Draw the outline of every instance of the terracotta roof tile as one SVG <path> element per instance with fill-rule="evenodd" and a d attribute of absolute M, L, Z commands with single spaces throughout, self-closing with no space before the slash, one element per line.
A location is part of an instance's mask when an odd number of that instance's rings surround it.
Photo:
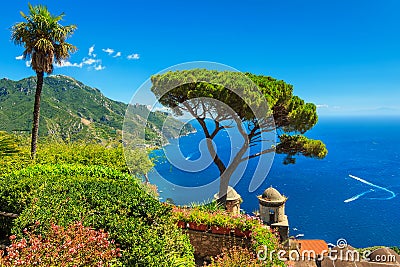
<path fill-rule="evenodd" d="M 316 255 L 321 255 L 324 251 L 326 255 L 328 250 L 328 246 L 326 242 L 323 240 L 297 240 L 297 242 L 299 245 L 299 252 L 301 256 L 304 251 L 314 251 Z"/>

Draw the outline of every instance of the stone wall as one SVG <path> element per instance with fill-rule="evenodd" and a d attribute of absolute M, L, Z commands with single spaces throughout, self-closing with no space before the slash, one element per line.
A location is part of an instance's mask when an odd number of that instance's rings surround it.
<path fill-rule="evenodd" d="M 185 230 L 185 232 L 189 236 L 191 244 L 194 248 L 194 253 L 197 258 L 202 258 L 213 257 L 221 254 L 224 248 L 229 249 L 235 246 L 238 246 L 246 248 L 251 248 L 251 239 L 243 237 L 244 238 L 234 236 L 226 235 L 214 234 L 206 232 L 202 232 L 189 229 Z"/>

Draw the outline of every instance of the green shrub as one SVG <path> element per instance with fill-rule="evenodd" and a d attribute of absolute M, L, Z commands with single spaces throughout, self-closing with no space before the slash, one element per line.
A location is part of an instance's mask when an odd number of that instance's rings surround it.
<path fill-rule="evenodd" d="M 115 146 L 104 146 L 99 144 L 89 143 L 76 142 L 72 143 L 53 143 L 40 145 L 38 152 L 36 163 L 41 164 L 60 164 L 64 163 L 69 164 L 98 165 L 113 168 L 125 172 L 129 172 L 128 166 L 127 166 L 122 145 Z M 134 158 L 135 166 L 130 166 L 132 174 L 143 173 L 147 173 L 153 166 L 152 162 L 149 159 L 145 150 L 138 149 L 127 152 L 127 156 Z"/>
<path fill-rule="evenodd" d="M 5 173 L 7 173 L 23 168 L 27 166 L 31 163 L 28 145 L 22 137 L 15 136 L 4 132 L 0 132 L 0 176 Z"/>
<path fill-rule="evenodd" d="M 104 146 L 100 144 L 79 142 L 65 143 L 50 142 L 45 144 L 43 143 L 39 145 L 35 163 L 30 158 L 29 145 L 22 146 L 19 153 L 13 155 L 6 158 L 0 158 L 0 176 L 13 171 L 22 169 L 35 164 L 70 164 L 95 165 L 109 167 L 126 173 L 139 174 L 147 173 L 153 166 L 152 161 L 148 158 L 147 151 L 138 149 L 127 151 L 126 156 L 135 160 L 130 160 L 131 163 L 130 170 L 126 163 L 125 157 L 122 145 L 114 146 Z"/>
<path fill-rule="evenodd" d="M 6 133 L 7 132 L 0 131 L 0 156 L 2 157 L 12 155 L 18 152 L 18 148 L 13 137 Z"/>
<path fill-rule="evenodd" d="M 69 225 L 75 221 L 82 221 L 84 225 L 106 230 L 115 241 L 120 244 L 122 252 L 121 262 L 126 266 L 194 266 L 193 250 L 187 237 L 172 223 L 171 208 L 162 204 L 147 192 L 150 190 L 135 178 L 112 169 L 96 166 L 68 165 L 44 165 L 31 167 L 0 177 L 0 205 L 8 212 L 20 213 L 19 217 L 14 221 L 11 232 L 19 236 L 22 236 L 22 229 L 30 227 L 37 221 L 43 222 L 37 228 L 38 232 L 46 235 L 52 223 L 63 226 Z"/>
<path fill-rule="evenodd" d="M 0 176 L 1 176 L 8 173 L 25 168 L 31 165 L 32 165 L 32 160 L 30 159 L 30 155 L 27 149 L 23 148 L 22 150 L 17 153 L 13 155 L 5 157 L 0 157 Z"/>
<path fill-rule="evenodd" d="M 253 251 L 257 253 L 261 250 L 268 252 L 268 258 L 263 262 L 269 266 L 285 266 L 284 262 L 280 261 L 278 257 L 278 253 L 273 253 L 271 258 L 269 258 L 269 252 L 275 250 L 275 251 L 279 250 L 279 242 L 276 235 L 269 229 L 264 226 L 254 227 L 251 234 Z"/>
<path fill-rule="evenodd" d="M 99 165 L 113 168 L 128 173 L 121 147 L 114 148 L 112 147 L 107 147 L 97 144 L 90 143 L 88 144 L 78 142 L 76 143 L 58 143 L 42 144 L 39 148 L 37 156 L 36 163 L 41 164 L 60 164 L 65 163 L 70 164 Z"/>

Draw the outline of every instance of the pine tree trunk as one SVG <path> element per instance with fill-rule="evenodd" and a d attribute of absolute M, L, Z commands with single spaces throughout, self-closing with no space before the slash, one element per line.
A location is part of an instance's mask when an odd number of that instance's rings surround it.
<path fill-rule="evenodd" d="M 220 178 L 219 193 L 219 198 L 217 201 L 217 203 L 226 209 L 227 208 L 226 203 L 227 205 L 227 193 L 229 185 L 230 180 L 234 172 L 237 168 L 239 164 L 238 162 L 233 161 L 225 170 L 224 172 L 220 173 Z"/>
<path fill-rule="evenodd" d="M 217 203 L 222 207 L 225 209 L 227 208 L 226 203 L 227 205 L 227 192 L 229 184 L 229 178 L 231 177 L 225 177 L 223 173 L 221 176 L 220 174 L 220 178 L 219 193 L 218 191 L 219 198 L 217 199 Z"/>
<path fill-rule="evenodd" d="M 43 81 L 44 73 L 42 72 L 37 72 L 37 83 L 36 88 L 35 99 L 33 117 L 32 137 L 31 144 L 31 157 L 34 161 L 35 160 L 37 147 L 37 143 L 39 128 L 40 108 L 40 102 L 42 89 L 43 85 Z"/>
<path fill-rule="evenodd" d="M 219 204 L 226 209 L 227 197 L 227 193 L 230 180 L 232 176 L 238 167 L 241 162 L 241 160 L 243 156 L 247 150 L 249 146 L 247 141 L 246 140 L 239 151 L 238 151 L 233 160 L 228 166 L 227 168 L 224 168 L 224 170 L 220 169 L 220 177 L 219 194 L 220 198 L 217 201 L 218 205 Z"/>
<path fill-rule="evenodd" d="M 214 164 L 216 165 L 219 170 L 220 174 L 220 189 L 218 193 L 219 197 L 220 198 L 216 202 L 221 206 L 226 209 L 227 193 L 229 182 L 230 177 L 226 177 L 226 167 L 222 161 L 217 154 L 213 146 L 212 140 L 208 137 L 207 138 L 207 144 L 208 150 L 210 154 L 213 159 Z M 204 127 L 206 127 L 205 125 L 204 123 Z"/>

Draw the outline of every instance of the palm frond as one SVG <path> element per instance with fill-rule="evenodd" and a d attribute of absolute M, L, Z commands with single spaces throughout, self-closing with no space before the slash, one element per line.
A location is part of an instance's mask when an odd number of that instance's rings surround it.
<path fill-rule="evenodd" d="M 28 4 L 29 10 L 29 14 L 27 14 L 20 12 L 25 21 L 16 23 L 11 28 L 11 40 L 17 45 L 24 46 L 23 58 L 32 58 L 32 68 L 37 72 L 45 72 L 50 74 L 53 70 L 53 64 L 54 62 L 58 63 L 70 57 L 70 54 L 75 52 L 77 48 L 71 44 L 67 43 L 66 39 L 72 35 L 77 28 L 75 25 L 70 25 L 64 26 L 59 23 L 64 17 L 64 13 L 55 16 L 50 13 L 46 6 L 40 5 L 33 6 Z"/>

